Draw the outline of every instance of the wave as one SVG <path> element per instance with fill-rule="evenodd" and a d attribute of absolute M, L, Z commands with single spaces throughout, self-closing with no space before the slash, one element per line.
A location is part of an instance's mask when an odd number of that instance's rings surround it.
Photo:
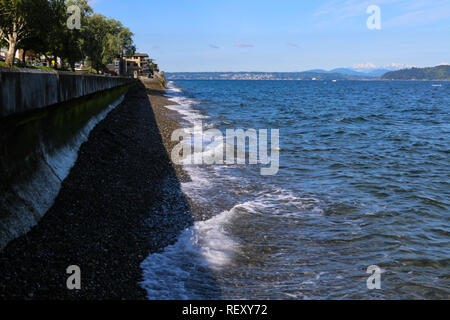
<path fill-rule="evenodd" d="M 238 265 L 238 259 L 246 245 L 245 239 L 238 237 L 231 232 L 236 221 L 243 217 L 252 216 L 262 216 L 269 219 L 286 218 L 295 218 L 307 212 L 311 215 L 319 215 L 323 213 L 320 208 L 320 201 L 313 198 L 299 198 L 292 192 L 282 189 L 277 189 L 268 185 L 252 186 L 252 182 L 228 171 L 229 166 L 192 166 L 184 165 L 184 169 L 190 177 L 190 181 L 181 183 L 183 193 L 200 205 L 211 207 L 211 202 L 221 201 L 221 193 L 233 192 L 238 200 L 238 192 L 242 197 L 237 204 L 224 206 L 226 210 L 217 211 L 223 204 L 218 202 L 215 209 L 218 214 L 208 220 L 194 222 L 194 225 L 181 232 L 176 243 L 165 248 L 162 252 L 149 255 L 141 265 L 144 280 L 140 284 L 146 290 L 148 299 L 176 300 L 197 299 L 216 299 L 221 298 L 221 288 L 217 279 L 221 279 L 226 270 Z M 178 104 L 167 107 L 178 112 L 190 123 L 208 118 L 193 108 L 198 102 L 179 95 L 182 90 L 177 90 L 174 84 L 170 83 L 169 99 Z M 223 139 L 217 138 L 204 152 L 204 157 L 215 153 L 216 148 L 223 148 L 226 143 Z"/>
<path fill-rule="evenodd" d="M 232 257 L 237 251 L 239 247 L 236 241 L 230 237 L 225 228 L 237 212 L 234 208 L 206 221 L 196 222 L 194 226 L 183 231 L 175 244 L 165 248 L 164 252 L 150 255 L 140 266 L 143 270 L 144 280 L 141 284 L 146 291 L 148 299 L 161 299 L 165 300 L 180 299 L 201 299 L 216 298 L 220 291 L 217 287 L 212 271 L 219 271 L 231 263 Z"/>
<path fill-rule="evenodd" d="M 216 299 L 220 297 L 220 289 L 217 280 L 221 273 L 234 265 L 234 257 L 240 254 L 241 245 L 240 241 L 234 238 L 230 231 L 234 220 L 244 215 L 268 215 L 288 217 L 300 214 L 309 210 L 321 215 L 321 211 L 317 207 L 319 201 L 312 198 L 298 198 L 283 189 L 272 195 L 267 194 L 261 195 L 253 200 L 234 206 L 231 210 L 225 211 L 206 221 L 195 222 L 193 226 L 184 230 L 178 238 L 177 242 L 173 245 L 166 247 L 162 253 L 156 253 L 151 255 L 141 264 L 144 280 L 141 284 L 146 291 L 148 299 L 174 300 Z M 283 205 L 289 203 L 289 207 Z"/>
<path fill-rule="evenodd" d="M 360 122 L 364 122 L 368 121 L 365 117 L 361 116 L 357 116 L 359 117 L 347 117 L 335 119 L 336 122 L 351 123 Z"/>
<path fill-rule="evenodd" d="M 185 97 L 175 96 L 168 99 L 176 104 L 172 105 L 165 106 L 169 109 L 176 111 L 182 116 L 183 120 L 187 121 L 188 123 L 193 124 L 196 122 L 205 120 L 209 118 L 193 108 L 193 106 L 198 103 L 191 99 Z"/>
<path fill-rule="evenodd" d="M 175 86 L 173 81 L 169 81 L 167 85 L 167 92 L 174 93 L 181 93 L 182 91 L 183 90 Z"/>
<path fill-rule="evenodd" d="M 286 190 L 282 190 L 278 189 L 263 193 L 252 200 L 236 206 L 236 208 L 243 209 L 250 213 L 261 215 L 288 218 L 296 218 L 307 212 L 314 214 L 321 215 L 325 212 L 320 208 L 321 202 L 320 200 L 310 197 L 296 197 L 293 193 Z"/>

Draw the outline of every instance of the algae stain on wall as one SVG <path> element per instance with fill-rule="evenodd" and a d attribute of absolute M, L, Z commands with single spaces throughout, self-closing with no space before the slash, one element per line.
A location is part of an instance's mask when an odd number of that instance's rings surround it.
<path fill-rule="evenodd" d="M 8 242 L 28 232 L 43 216 L 52 205 L 59 192 L 62 181 L 66 178 L 76 161 L 79 148 L 88 138 L 90 132 L 106 115 L 123 101 L 124 95 L 131 85 L 127 85 L 102 92 L 69 102 L 5 118 L 0 120 L 0 250 L 4 248 Z"/>

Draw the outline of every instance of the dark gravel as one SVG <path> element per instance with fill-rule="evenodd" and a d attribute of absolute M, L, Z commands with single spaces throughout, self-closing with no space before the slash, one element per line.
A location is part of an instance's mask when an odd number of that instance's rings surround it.
<path fill-rule="evenodd" d="M 80 149 L 77 162 L 64 182 L 55 203 L 38 225 L 27 234 L 11 242 L 0 254 L 0 299 L 145 299 L 145 292 L 138 284 L 141 280 L 140 263 L 152 252 L 158 252 L 175 241 L 179 231 L 193 223 L 193 216 L 189 202 L 180 191 L 176 206 L 181 209 L 170 215 L 157 214 L 158 208 L 165 204 L 163 184 L 170 179 L 172 188 L 180 188 L 178 177 L 186 178 L 180 169 L 172 166 L 165 147 L 170 148 L 168 137 L 178 125 L 176 117 L 166 114 L 162 106 L 168 103 L 161 90 L 146 90 L 140 82 L 127 93 L 124 102 L 110 113 L 91 133 L 89 139 Z M 70 265 L 80 265 L 82 276 L 82 291 L 69 291 L 66 286 L 66 268 Z"/>

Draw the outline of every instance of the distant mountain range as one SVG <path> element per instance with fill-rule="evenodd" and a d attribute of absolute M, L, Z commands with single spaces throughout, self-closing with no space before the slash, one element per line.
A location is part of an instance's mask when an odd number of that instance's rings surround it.
<path fill-rule="evenodd" d="M 382 69 L 370 67 L 362 68 L 358 66 L 351 68 L 339 68 L 328 71 L 320 69 L 316 69 L 302 72 L 188 72 L 166 73 L 167 80 L 320 80 L 325 81 L 340 80 L 375 80 L 380 79 L 391 80 L 450 80 L 450 65 L 442 65 L 430 68 L 414 68 L 392 71 L 388 70 L 395 69 L 399 66 L 395 64 L 388 66 L 390 69 Z"/>
<path fill-rule="evenodd" d="M 369 69 L 365 71 L 356 71 L 355 69 L 349 68 L 339 68 L 328 71 L 319 69 L 311 70 L 307 72 L 325 73 L 329 74 L 336 73 L 353 76 L 356 76 L 365 78 L 369 77 L 370 78 L 374 78 L 379 77 L 390 71 L 391 70 L 385 69 L 379 69 L 377 68 L 373 69 Z"/>

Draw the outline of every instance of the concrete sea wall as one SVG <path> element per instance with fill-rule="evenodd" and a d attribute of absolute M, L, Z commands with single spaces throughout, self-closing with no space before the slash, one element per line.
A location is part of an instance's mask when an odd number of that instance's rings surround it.
<path fill-rule="evenodd" d="M 88 138 L 91 131 L 108 113 L 121 103 L 127 90 L 135 80 L 124 78 L 114 78 L 50 72 L 26 72 L 2 68 L 0 73 L 2 80 L 1 84 L 0 143 L 0 248 L 1 251 L 10 241 L 26 233 L 35 226 L 53 204 L 59 192 L 62 183 L 75 163 L 81 146 Z"/>
<path fill-rule="evenodd" d="M 51 105 L 64 102 L 98 92 L 127 84 L 135 81 L 134 79 L 119 77 L 109 77 L 68 72 L 62 72 L 41 70 L 8 68 L 0 67 L 0 118 L 14 114 L 45 107 Z"/>

